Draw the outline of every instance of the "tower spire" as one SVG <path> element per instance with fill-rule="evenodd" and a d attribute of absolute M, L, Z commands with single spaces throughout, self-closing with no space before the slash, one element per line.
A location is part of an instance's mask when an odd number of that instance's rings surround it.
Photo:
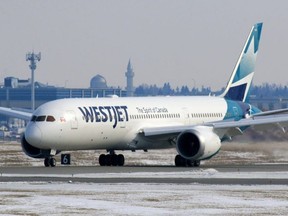
<path fill-rule="evenodd" d="M 127 66 L 127 72 L 125 74 L 127 78 L 127 88 L 126 86 L 127 93 L 127 97 L 132 97 L 134 94 L 133 79 L 134 75 L 133 68 L 131 64 L 131 60 L 130 58 Z"/>

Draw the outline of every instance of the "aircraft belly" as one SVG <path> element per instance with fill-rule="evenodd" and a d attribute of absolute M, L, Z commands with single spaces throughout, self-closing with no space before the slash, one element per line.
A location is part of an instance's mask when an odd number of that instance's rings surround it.
<path fill-rule="evenodd" d="M 65 140 L 62 139 L 61 142 L 62 149 L 58 150 L 86 150 L 90 149 L 90 150 L 94 149 L 121 150 L 127 150 L 150 149 L 158 149 L 171 148 L 175 146 L 172 143 L 166 140 L 153 140 L 149 139 L 139 136 L 134 130 L 130 130 L 127 128 L 121 128 L 111 131 L 111 129 L 103 127 L 99 130 L 99 126 L 98 129 L 94 128 L 93 130 L 88 131 L 84 129 L 80 129 L 73 131 L 69 137 L 69 139 Z M 62 137 L 68 137 L 67 135 Z"/>
<path fill-rule="evenodd" d="M 128 132 L 125 128 L 117 129 L 111 131 L 111 129 L 107 127 L 101 127 L 86 127 L 75 129 L 67 129 L 61 131 L 57 147 L 58 150 L 72 150 L 103 149 L 120 149 L 127 148 L 127 143 L 132 139 Z M 61 147 L 61 149 L 58 148 Z"/>
<path fill-rule="evenodd" d="M 176 147 L 168 141 L 163 140 L 161 141 L 152 141 L 144 140 L 140 140 L 138 145 L 137 148 L 140 149 L 164 149 L 171 148 Z"/>

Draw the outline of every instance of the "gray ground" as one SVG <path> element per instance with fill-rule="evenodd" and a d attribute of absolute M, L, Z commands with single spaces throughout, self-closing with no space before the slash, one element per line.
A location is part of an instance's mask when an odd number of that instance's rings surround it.
<path fill-rule="evenodd" d="M 40 181 L 0 182 L 0 215 L 102 215 L 234 215 L 288 215 L 288 182 L 284 183 L 288 177 L 287 171 L 281 173 L 275 169 L 275 176 L 279 174 L 284 182 L 279 185 L 261 184 L 224 184 L 180 183 L 124 183 L 104 183 L 99 176 L 100 182 L 86 182 L 50 181 L 44 177 Z M 203 162 L 203 168 L 198 171 L 191 171 L 191 175 L 215 173 L 219 176 L 223 174 L 232 176 L 234 167 L 242 167 L 238 174 L 247 166 L 251 169 L 257 164 L 262 164 L 261 172 L 265 171 L 265 164 L 274 164 L 266 166 L 269 177 L 274 177 L 272 170 L 278 166 L 283 170 L 283 164 L 288 164 L 288 146 L 286 142 L 238 142 L 224 143 L 219 154 L 210 160 Z M 0 170 L 15 170 L 28 167 L 44 172 L 43 161 L 29 158 L 21 150 L 20 144 L 15 142 L 9 143 L 0 143 Z M 158 167 L 162 169 L 173 165 L 176 150 L 158 150 L 146 152 L 122 152 L 126 157 L 126 166 L 139 166 L 146 165 L 148 169 L 152 170 Z M 79 169 L 88 170 L 93 166 L 98 166 L 97 170 L 101 170 L 97 162 L 99 154 L 104 152 L 94 151 L 85 151 L 81 152 L 71 152 L 72 160 L 72 170 L 74 166 L 80 166 Z M 254 178 L 263 178 L 263 173 L 259 176 L 256 171 Z M 112 174 L 118 175 L 114 168 L 109 168 Z M 187 175 L 187 173 L 180 172 L 179 175 Z M 134 174 L 125 171 L 128 176 Z M 154 176 L 153 172 L 149 172 L 149 176 Z M 68 170 L 66 166 L 61 170 Z M 167 175 L 162 172 L 163 178 Z M 176 172 L 169 175 L 178 175 Z M 46 170 L 53 170 L 53 167 Z"/>

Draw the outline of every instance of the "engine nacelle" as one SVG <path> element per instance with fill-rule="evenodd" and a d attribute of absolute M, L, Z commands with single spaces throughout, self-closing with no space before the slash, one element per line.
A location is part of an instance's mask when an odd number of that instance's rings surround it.
<path fill-rule="evenodd" d="M 36 158 L 45 158 L 50 156 L 50 150 L 45 150 L 37 148 L 29 144 L 25 138 L 25 137 L 24 133 L 21 139 L 21 145 L 24 152 L 26 154 L 31 157 Z"/>
<path fill-rule="evenodd" d="M 221 142 L 220 139 L 217 134 L 214 133 L 210 127 L 200 126 L 202 127 L 196 127 L 193 129 L 182 132 L 177 138 L 176 147 L 178 152 L 183 158 L 194 161 L 199 160 L 208 159 L 216 154 L 219 150 L 221 146 Z"/>

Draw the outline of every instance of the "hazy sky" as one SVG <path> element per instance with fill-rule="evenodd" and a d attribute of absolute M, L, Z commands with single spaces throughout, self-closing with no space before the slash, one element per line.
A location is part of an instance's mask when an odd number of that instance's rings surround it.
<path fill-rule="evenodd" d="M 97 74 L 103 75 L 110 86 L 126 86 L 126 80 L 124 74 L 130 57 L 135 72 L 134 83 L 138 85 L 144 83 L 161 85 L 165 82 L 169 82 L 173 87 L 185 85 L 198 87 L 205 86 L 211 86 L 213 91 L 225 86 L 235 65 L 252 25 L 257 22 L 264 22 L 254 81 L 255 85 L 267 82 L 288 85 L 288 0 L 271 1 L 255 0 L 243 0 L 239 1 L 221 0 L 149 0 L 142 1 L 130 0 L 37 0 L 1 0 L 0 7 L 1 44 L 0 49 L 0 81 L 3 82 L 4 77 L 13 76 L 25 79 L 30 77 L 29 63 L 25 61 L 25 54 L 30 51 L 41 52 L 42 58 L 38 65 L 36 72 L 36 80 L 40 82 L 70 87 L 89 87 L 90 79 Z"/>

